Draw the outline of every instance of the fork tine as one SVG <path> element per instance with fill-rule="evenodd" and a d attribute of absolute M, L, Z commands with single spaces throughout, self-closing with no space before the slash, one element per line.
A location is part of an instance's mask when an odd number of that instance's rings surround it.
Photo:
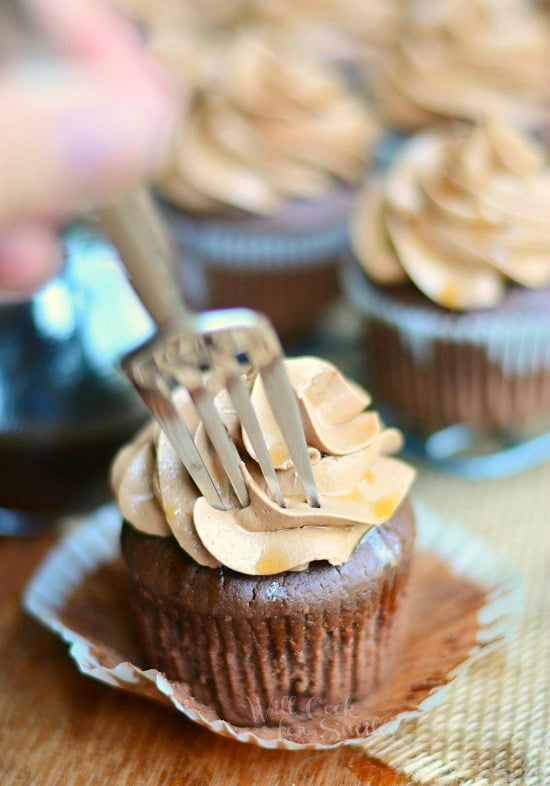
<path fill-rule="evenodd" d="M 195 483 L 203 495 L 213 507 L 222 510 L 226 508 L 219 491 L 212 478 L 201 456 L 185 423 L 172 402 L 170 395 L 166 395 L 158 390 L 142 388 L 129 373 L 130 378 L 146 405 L 154 415 L 169 438 L 180 459 Z"/>
<path fill-rule="evenodd" d="M 229 437 L 225 427 L 216 408 L 211 395 L 204 387 L 189 390 L 190 394 L 202 420 L 207 433 L 235 492 L 239 502 L 242 507 L 248 506 L 249 502 L 248 492 L 240 468 L 240 458 L 235 446 Z"/>
<path fill-rule="evenodd" d="M 280 507 L 285 507 L 284 499 L 258 420 L 256 413 L 252 405 L 247 387 L 242 376 L 236 375 L 227 380 L 227 387 L 237 412 L 239 419 L 249 438 L 272 497 Z"/>
<path fill-rule="evenodd" d="M 298 404 L 285 369 L 282 357 L 277 357 L 259 369 L 263 381 L 267 397 L 289 451 L 297 473 L 304 489 L 308 504 L 312 507 L 320 507 L 320 501 L 314 478 Z"/>

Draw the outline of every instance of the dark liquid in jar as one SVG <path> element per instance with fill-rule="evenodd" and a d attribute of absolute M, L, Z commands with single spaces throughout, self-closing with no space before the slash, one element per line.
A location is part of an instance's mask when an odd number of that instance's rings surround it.
<path fill-rule="evenodd" d="M 108 468 L 116 451 L 122 443 L 129 439 L 141 422 L 137 417 L 126 417 L 115 423 L 92 421 L 89 430 L 69 426 L 41 433 L 31 430 L 0 433 L 0 464 L 2 468 L 2 479 L 0 483 L 0 507 L 18 511 L 26 511 L 51 516 L 84 512 L 109 499 Z"/>
<path fill-rule="evenodd" d="M 117 336 L 122 337 L 128 326 L 124 309 L 110 309 L 106 319 L 102 311 L 98 321 L 97 296 L 107 296 L 112 270 L 92 258 L 84 261 L 97 276 L 89 287 L 73 283 L 70 265 L 45 295 L 23 304 L 0 306 L 0 509 L 34 513 L 49 517 L 86 511 L 109 498 L 108 469 L 115 452 L 136 430 L 145 417 L 144 409 L 117 366 L 113 350 Z"/>

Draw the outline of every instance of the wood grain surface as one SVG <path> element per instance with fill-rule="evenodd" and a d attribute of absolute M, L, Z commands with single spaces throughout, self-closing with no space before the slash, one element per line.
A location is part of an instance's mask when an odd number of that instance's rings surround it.
<path fill-rule="evenodd" d="M 111 689 L 80 674 L 69 657 L 64 643 L 25 615 L 20 606 L 20 594 L 34 567 L 54 542 L 53 535 L 29 539 L 0 539 L 0 785 L 5 786 L 208 786 L 276 786 L 283 784 L 322 786 L 404 786 L 413 782 L 364 754 L 360 748 L 344 748 L 323 752 L 267 751 L 223 739 L 195 725 L 176 713 L 144 700 Z"/>

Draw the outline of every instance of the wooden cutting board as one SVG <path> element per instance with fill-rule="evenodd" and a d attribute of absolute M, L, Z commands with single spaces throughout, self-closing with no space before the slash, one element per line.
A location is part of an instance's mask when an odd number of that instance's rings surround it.
<path fill-rule="evenodd" d="M 323 752 L 267 751 L 221 738 L 193 724 L 178 714 L 149 702 L 114 690 L 80 674 L 69 657 L 64 643 L 25 615 L 20 606 L 21 592 L 33 569 L 55 540 L 52 536 L 30 539 L 0 538 L 0 785 L 5 786 L 208 786 L 274 786 L 290 784 L 314 786 L 402 786 L 413 782 L 364 754 L 360 748 L 344 748 Z"/>

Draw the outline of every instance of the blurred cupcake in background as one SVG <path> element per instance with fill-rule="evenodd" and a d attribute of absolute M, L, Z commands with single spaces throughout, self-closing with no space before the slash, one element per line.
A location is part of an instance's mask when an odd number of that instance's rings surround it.
<path fill-rule="evenodd" d="M 410 0 L 403 4 L 398 34 L 370 75 L 370 85 L 374 98 L 388 125 L 398 130 L 410 131 L 424 127 L 444 118 L 452 118 L 476 121 L 486 112 L 490 112 L 518 126 L 539 132 L 547 132 L 550 127 L 550 19 L 534 5 L 523 0 Z"/>
<path fill-rule="evenodd" d="M 404 144 L 390 168 L 377 183 L 370 184 L 358 198 L 352 219 L 351 240 L 354 254 L 361 266 L 350 267 L 347 279 L 349 295 L 365 314 L 369 331 L 367 347 L 370 366 L 370 384 L 379 400 L 391 405 L 405 424 L 428 432 L 456 423 L 464 423 L 476 429 L 495 432 L 514 431 L 550 420 L 550 167 L 541 145 L 499 120 L 488 119 L 478 124 L 448 124 L 420 132 Z"/>
<path fill-rule="evenodd" d="M 378 137 L 378 126 L 362 99 L 355 95 L 339 69 L 331 68 L 287 31 L 286 23 L 272 24 L 271 3 L 174 3 L 141 2 L 133 7 L 147 34 L 152 51 L 181 85 L 181 115 L 172 154 L 155 182 L 180 252 L 183 284 L 192 305 L 202 309 L 246 305 L 267 313 L 284 339 L 309 328 L 324 307 L 338 295 L 338 270 L 346 245 L 346 230 L 352 199 Z M 132 12 L 131 4 L 126 0 L 125 12 Z"/>

